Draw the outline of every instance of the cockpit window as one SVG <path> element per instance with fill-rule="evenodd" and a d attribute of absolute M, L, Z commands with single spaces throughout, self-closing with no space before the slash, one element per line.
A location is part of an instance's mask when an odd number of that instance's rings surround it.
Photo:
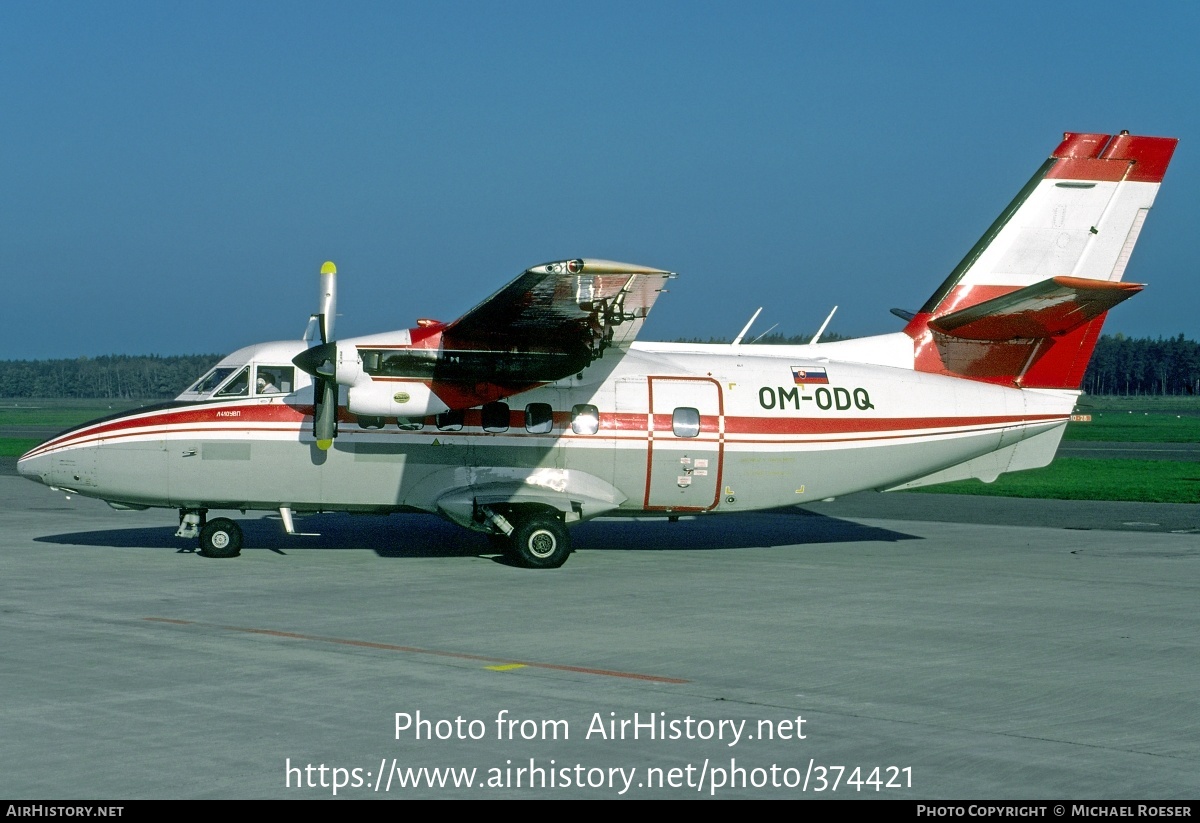
<path fill-rule="evenodd" d="M 228 397 L 247 396 L 249 392 L 249 367 L 245 367 L 223 388 L 215 394 L 216 397 Z"/>
<path fill-rule="evenodd" d="M 260 395 L 275 394 L 288 394 L 294 389 L 294 366 L 271 366 L 261 365 L 256 367 L 256 394 Z"/>
<path fill-rule="evenodd" d="M 215 368 L 204 376 L 188 389 L 186 393 L 209 393 L 226 379 L 234 370 L 232 367 L 223 367 L 221 368 Z"/>

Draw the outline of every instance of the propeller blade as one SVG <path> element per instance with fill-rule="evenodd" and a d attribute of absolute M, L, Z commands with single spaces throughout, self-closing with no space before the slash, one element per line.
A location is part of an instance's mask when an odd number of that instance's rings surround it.
<path fill-rule="evenodd" d="M 320 336 L 322 343 L 328 343 L 334 339 L 334 330 L 336 311 L 336 265 L 330 261 L 326 261 L 321 268 L 319 303 L 318 313 L 321 319 Z"/>
<path fill-rule="evenodd" d="M 337 384 L 330 380 L 318 379 L 317 384 L 314 388 L 314 399 L 320 398 L 314 405 L 314 433 L 317 447 L 324 452 L 331 447 L 333 439 L 337 437 L 337 409 L 338 391 Z"/>
<path fill-rule="evenodd" d="M 337 435 L 337 414 L 338 386 L 336 379 L 338 350 L 334 337 L 334 324 L 336 313 L 336 266 L 328 260 L 321 267 L 318 313 L 313 316 L 317 321 L 321 344 L 312 346 L 292 359 L 295 366 L 314 378 L 313 432 L 319 449 L 328 451 Z"/>

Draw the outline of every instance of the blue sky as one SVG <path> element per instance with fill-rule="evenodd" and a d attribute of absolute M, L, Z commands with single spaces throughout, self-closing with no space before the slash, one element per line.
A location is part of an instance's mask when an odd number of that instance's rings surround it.
<path fill-rule="evenodd" d="M 1200 221 L 1200 67 L 1195 44 L 1200 5 L 1185 3 L 753 3 L 422 3 L 12 2 L 0 4 L 0 235 L 9 293 L 1 337 L 4 359 L 223 352 L 257 341 L 298 337 L 316 303 L 318 269 L 327 258 L 339 265 L 339 337 L 409 327 L 417 317 L 454 318 L 530 265 L 574 256 L 600 257 L 663 267 L 681 273 L 652 314 L 644 338 L 733 336 L 760 304 L 759 331 L 811 332 L 837 303 L 832 331 L 858 336 L 900 329 L 889 307 L 918 308 L 1068 130 L 1167 135 L 1182 140 L 1126 276 L 1150 287 L 1111 313 L 1106 332 L 1200 338 L 1194 228 Z"/>

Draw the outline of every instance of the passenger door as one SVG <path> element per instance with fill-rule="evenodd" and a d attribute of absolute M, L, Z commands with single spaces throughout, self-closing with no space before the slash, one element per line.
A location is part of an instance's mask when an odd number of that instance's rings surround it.
<path fill-rule="evenodd" d="M 650 414 L 648 418 L 648 458 L 649 474 L 647 478 L 645 508 L 649 510 L 684 511 L 703 511 L 715 508 L 719 501 L 723 454 L 723 410 L 720 384 L 709 378 L 675 377 L 649 377 L 648 384 Z"/>

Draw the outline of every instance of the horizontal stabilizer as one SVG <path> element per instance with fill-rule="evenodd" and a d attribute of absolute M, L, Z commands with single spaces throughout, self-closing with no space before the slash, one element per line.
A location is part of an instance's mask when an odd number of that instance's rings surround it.
<path fill-rule="evenodd" d="M 1059 337 L 1093 319 L 1142 290 L 1143 286 L 1138 284 L 1060 276 L 1051 278 L 928 321 L 928 327 L 934 331 L 959 339 L 982 341 L 1000 341 Z"/>

